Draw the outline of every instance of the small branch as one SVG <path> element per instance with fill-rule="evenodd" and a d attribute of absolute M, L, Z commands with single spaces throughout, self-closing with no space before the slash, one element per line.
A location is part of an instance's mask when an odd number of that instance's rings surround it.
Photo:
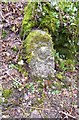
<path fill-rule="evenodd" d="M 13 80 L 15 79 L 7 72 L 7 75 Z"/>
<path fill-rule="evenodd" d="M 72 120 L 76 120 L 76 117 L 73 116 L 68 113 L 62 112 L 64 111 L 59 111 L 59 113 L 69 117 L 72 118 L 74 119 Z"/>

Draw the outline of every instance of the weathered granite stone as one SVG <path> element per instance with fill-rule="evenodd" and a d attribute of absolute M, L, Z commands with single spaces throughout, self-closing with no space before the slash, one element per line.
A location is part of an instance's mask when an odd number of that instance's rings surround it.
<path fill-rule="evenodd" d="M 25 54 L 25 58 L 26 58 L 30 68 L 30 72 L 33 79 L 34 78 L 40 79 L 38 78 L 44 79 L 42 78 L 48 79 L 52 78 L 54 75 L 54 59 L 53 52 L 54 52 L 52 40 L 51 36 L 47 33 L 43 31 L 39 30 L 33 30 L 27 37 L 24 42 Z"/>

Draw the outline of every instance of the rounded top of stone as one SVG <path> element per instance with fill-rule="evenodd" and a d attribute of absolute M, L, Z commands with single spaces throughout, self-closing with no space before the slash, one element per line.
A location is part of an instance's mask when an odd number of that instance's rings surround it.
<path fill-rule="evenodd" d="M 51 41 L 52 43 L 52 39 L 51 35 L 44 31 L 40 30 L 32 30 L 27 37 L 25 41 L 26 43 L 26 41 L 29 42 L 33 43 L 32 42 L 34 43 L 38 43 L 39 41 L 43 42 L 47 42 Z"/>
<path fill-rule="evenodd" d="M 43 35 L 47 34 L 46 33 L 45 31 L 39 30 L 34 30 L 32 31 L 39 32 Z"/>

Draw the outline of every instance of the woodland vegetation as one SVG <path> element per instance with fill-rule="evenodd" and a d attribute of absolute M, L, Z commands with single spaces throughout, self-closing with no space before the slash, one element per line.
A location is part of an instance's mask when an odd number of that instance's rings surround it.
<path fill-rule="evenodd" d="M 2 30 L 0 38 L 0 60 L 1 64 L 0 68 L 1 74 L 0 80 L 1 86 L 0 84 L 0 89 L 2 96 L 0 99 L 0 104 L 2 107 L 2 118 L 37 118 L 57 118 L 74 120 L 79 119 L 79 104 L 78 100 L 79 94 L 78 96 L 79 90 L 78 91 L 79 71 L 79 2 L 74 2 L 62 0 L 61 2 L 52 2 L 54 1 L 48 2 L 13 2 L 2 2 L 1 1 L 0 6 L 2 10 L 0 13 L 1 18 L 0 19 L 0 29 Z M 29 53 L 29 49 L 32 47 L 32 43 L 30 42 L 30 48 L 28 47 L 26 43 L 29 43 L 29 41 L 27 42 L 29 34 L 29 33 L 34 30 L 40 30 L 44 31 L 49 34 L 52 38 L 52 42 L 53 46 L 52 55 L 54 56 L 55 68 L 55 73 L 54 77 L 50 80 L 41 80 L 39 79 L 34 81 L 30 76 L 29 68 L 28 64 L 30 61 L 32 57 Z"/>

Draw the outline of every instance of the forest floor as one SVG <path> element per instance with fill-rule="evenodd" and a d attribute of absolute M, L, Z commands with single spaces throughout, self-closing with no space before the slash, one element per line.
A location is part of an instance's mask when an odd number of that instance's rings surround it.
<path fill-rule="evenodd" d="M 79 119 L 79 110 L 77 105 L 78 89 L 77 80 L 78 70 L 76 70 L 73 72 L 67 73 L 72 82 L 68 88 L 62 88 L 61 90 L 57 89 L 53 90 L 51 87 L 52 91 L 50 94 L 50 89 L 51 88 L 47 87 L 47 91 L 41 90 L 37 82 L 29 82 L 29 81 L 28 77 L 25 77 L 15 66 L 15 64 L 19 64 L 17 63 L 18 55 L 18 50 L 22 44 L 22 41 L 19 35 L 19 33 L 21 29 L 21 25 L 24 14 L 24 6 L 28 3 L 22 3 L 18 2 L 16 3 L 10 3 L 4 4 L 6 3 L 0 3 L 0 4 L 2 8 L 2 13 L 0 13 L 2 18 L 2 20 L 0 17 L 0 24 L 1 22 L 0 29 L 2 29 L 2 33 L 0 41 L 0 84 L 2 81 L 2 88 L 3 92 L 2 101 L 3 99 L 2 106 L 2 118 L 27 118 L 31 117 L 30 118 L 36 117 L 34 118 L 58 118 L 71 120 Z"/>

